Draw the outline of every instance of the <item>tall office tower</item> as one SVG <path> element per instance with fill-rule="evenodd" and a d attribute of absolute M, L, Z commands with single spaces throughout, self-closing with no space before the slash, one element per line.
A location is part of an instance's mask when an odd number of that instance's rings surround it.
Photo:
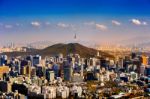
<path fill-rule="evenodd" d="M 133 59 L 136 58 L 136 53 L 132 52 L 131 55 L 132 60 Z"/>
<path fill-rule="evenodd" d="M 118 68 L 123 68 L 123 63 L 125 61 L 121 58 L 119 58 L 118 61 Z"/>
<path fill-rule="evenodd" d="M 33 66 L 35 66 L 39 64 L 40 64 L 41 60 L 41 56 L 40 55 L 36 55 L 34 56 L 33 57 Z"/>
<path fill-rule="evenodd" d="M 7 63 L 7 55 L 1 55 L 0 60 L 0 66 L 8 64 Z"/>
<path fill-rule="evenodd" d="M 17 74 L 21 74 L 21 64 L 20 60 L 18 60 L 15 62 L 16 66 L 16 71 L 19 73 Z"/>
<path fill-rule="evenodd" d="M 58 57 L 57 56 L 52 58 L 55 60 L 52 62 L 57 63 L 58 61 Z"/>
<path fill-rule="evenodd" d="M 150 65 L 150 56 L 148 59 L 148 65 Z"/>
<path fill-rule="evenodd" d="M 85 59 L 84 62 L 85 64 L 84 69 L 86 69 L 89 65 L 89 59 Z"/>
<path fill-rule="evenodd" d="M 79 64 L 76 62 L 74 57 L 70 58 L 72 59 L 71 64 L 73 69 Z"/>
<path fill-rule="evenodd" d="M 104 69 L 108 69 L 108 61 L 105 59 L 101 59 L 100 62 L 100 66 L 106 68 Z"/>
<path fill-rule="evenodd" d="M 31 66 L 33 66 L 33 57 L 34 56 L 30 55 L 26 57 L 26 60 L 31 62 Z"/>
<path fill-rule="evenodd" d="M 93 65 L 94 63 L 93 58 L 90 58 L 90 65 L 88 66 L 95 66 Z"/>
<path fill-rule="evenodd" d="M 12 42 L 11 41 L 10 48 L 14 49 L 12 48 L 15 48 L 15 44 Z"/>
<path fill-rule="evenodd" d="M 43 76 L 46 77 L 46 73 L 48 69 L 48 67 L 44 66 L 42 68 Z"/>
<path fill-rule="evenodd" d="M 31 66 L 29 64 L 26 68 L 26 73 L 28 77 L 31 77 Z"/>
<path fill-rule="evenodd" d="M 124 64 L 124 68 L 126 72 L 130 72 L 131 65 L 131 61 L 129 60 L 125 60 Z"/>
<path fill-rule="evenodd" d="M 24 66 L 28 65 L 28 61 L 24 60 L 21 60 L 21 67 Z"/>
<path fill-rule="evenodd" d="M 56 79 L 58 77 L 60 77 L 59 71 L 60 69 L 58 65 L 56 64 L 54 64 L 52 68 L 55 74 Z"/>
<path fill-rule="evenodd" d="M 100 61 L 97 61 L 96 64 L 96 66 L 94 66 L 94 73 L 100 73 Z"/>
<path fill-rule="evenodd" d="M 146 66 L 148 65 L 149 57 L 145 55 L 142 55 L 142 64 Z"/>
<path fill-rule="evenodd" d="M 42 77 L 44 75 L 43 72 L 43 67 L 41 66 L 37 66 L 36 69 L 36 74 L 38 77 Z"/>
<path fill-rule="evenodd" d="M 36 68 L 35 67 L 31 67 L 31 77 L 35 77 L 36 75 Z"/>
<path fill-rule="evenodd" d="M 140 74 L 140 75 L 144 75 L 145 73 L 145 65 L 141 65 L 140 68 L 140 72 L 139 70 Z"/>
<path fill-rule="evenodd" d="M 137 68 L 137 70 L 135 70 L 138 74 L 139 77 L 140 73 L 140 69 L 141 63 L 139 59 L 133 62 L 136 66 Z"/>
<path fill-rule="evenodd" d="M 62 63 L 63 63 L 63 54 L 61 53 L 57 56 L 59 56 L 59 62 Z"/>
<path fill-rule="evenodd" d="M 15 67 L 15 63 L 16 59 L 15 58 L 11 58 L 11 61 L 10 62 L 11 66 Z"/>
<path fill-rule="evenodd" d="M 93 58 L 93 66 L 96 66 L 96 64 L 98 60 L 97 58 Z"/>
<path fill-rule="evenodd" d="M 25 70 L 27 70 L 27 66 L 22 66 L 21 69 L 21 75 L 26 75 L 27 71 Z"/>
<path fill-rule="evenodd" d="M 3 74 L 8 73 L 9 73 L 9 66 L 0 66 L 0 79 L 3 79 Z"/>
<path fill-rule="evenodd" d="M 82 59 L 81 62 L 81 66 L 80 75 L 83 76 L 84 70 L 84 59 Z"/>
<path fill-rule="evenodd" d="M 66 81 L 71 81 L 72 73 L 73 72 L 72 68 L 71 63 L 70 63 L 67 61 L 65 61 L 63 65 L 64 79 Z"/>
<path fill-rule="evenodd" d="M 150 67 L 146 67 L 145 70 L 145 74 L 146 76 L 150 76 Z"/>
<path fill-rule="evenodd" d="M 49 81 L 54 81 L 55 77 L 54 71 L 47 71 L 46 75 L 46 79 Z"/>
<path fill-rule="evenodd" d="M 74 56 L 75 58 L 75 62 L 79 63 L 80 57 L 80 55 L 79 54 L 75 54 Z"/>
<path fill-rule="evenodd" d="M 100 53 L 101 52 L 97 51 L 97 57 L 100 57 Z"/>
<path fill-rule="evenodd" d="M 67 60 L 70 64 L 72 61 L 73 55 L 71 54 L 70 53 L 67 57 Z"/>

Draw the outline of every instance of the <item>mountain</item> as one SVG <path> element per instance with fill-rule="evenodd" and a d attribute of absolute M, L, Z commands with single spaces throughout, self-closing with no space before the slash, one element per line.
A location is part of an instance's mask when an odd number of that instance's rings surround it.
<path fill-rule="evenodd" d="M 82 57 L 90 57 L 91 55 L 91 57 L 95 55 L 96 55 L 97 51 L 95 49 L 89 48 L 77 43 L 70 43 L 68 44 L 56 44 L 46 48 L 42 50 L 42 53 L 45 54 L 50 54 L 48 53 L 54 54 L 63 53 L 64 57 L 65 56 L 70 53 L 76 53 L 80 55 Z"/>
<path fill-rule="evenodd" d="M 37 50 L 26 52 L 17 52 L 3 53 L 9 56 L 18 56 L 33 55 L 38 54 L 44 56 L 51 56 L 56 55 L 60 53 L 61 53 L 65 56 L 70 53 L 74 53 L 78 54 L 82 57 L 92 57 L 96 56 L 97 52 L 97 50 L 95 49 L 84 46 L 78 43 L 72 43 L 66 44 L 58 43 L 60 44 L 56 44 L 48 47 L 41 50 Z M 101 56 L 113 58 L 113 56 L 107 53 L 99 51 Z"/>

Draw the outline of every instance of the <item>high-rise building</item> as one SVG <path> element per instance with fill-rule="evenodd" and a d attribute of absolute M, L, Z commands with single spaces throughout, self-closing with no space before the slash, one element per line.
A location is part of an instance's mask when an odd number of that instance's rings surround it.
<path fill-rule="evenodd" d="M 1 55 L 0 60 L 0 66 L 8 64 L 7 63 L 7 55 Z"/>
<path fill-rule="evenodd" d="M 103 58 L 103 59 L 100 60 L 100 66 L 105 68 L 106 70 L 108 67 L 108 61 L 107 60 Z"/>
<path fill-rule="evenodd" d="M 12 83 L 4 81 L 0 81 L 0 91 L 5 92 L 11 92 L 12 90 L 11 91 L 12 87 L 11 89 Z"/>
<path fill-rule="evenodd" d="M 0 79 L 3 79 L 3 74 L 5 73 L 9 73 L 9 66 L 0 66 Z"/>
<path fill-rule="evenodd" d="M 143 75 L 145 74 L 145 67 L 146 66 L 142 65 L 140 67 L 140 74 Z"/>
<path fill-rule="evenodd" d="M 21 69 L 21 75 L 26 75 L 27 71 L 27 66 L 22 66 Z"/>
<path fill-rule="evenodd" d="M 60 77 L 59 71 L 60 69 L 59 65 L 55 64 L 53 66 L 53 70 L 55 74 L 56 79 L 58 77 Z"/>
<path fill-rule="evenodd" d="M 83 76 L 84 74 L 84 59 L 82 59 L 81 62 L 81 66 L 80 75 Z"/>
<path fill-rule="evenodd" d="M 35 66 L 39 64 L 40 64 L 41 60 L 41 56 L 40 55 L 36 55 L 34 56 L 33 57 L 33 66 Z"/>
<path fill-rule="evenodd" d="M 21 63 L 18 59 L 15 63 L 16 63 L 15 66 L 15 68 L 19 75 L 20 73 L 21 75 Z"/>
<path fill-rule="evenodd" d="M 146 76 L 150 76 L 150 67 L 146 67 L 148 68 L 145 68 L 145 74 Z"/>
<path fill-rule="evenodd" d="M 24 66 L 28 65 L 28 61 L 24 60 L 21 60 L 21 67 Z"/>
<path fill-rule="evenodd" d="M 145 55 L 142 55 L 142 64 L 146 66 L 148 65 L 149 57 Z"/>
<path fill-rule="evenodd" d="M 31 77 L 35 77 L 36 75 L 36 68 L 35 67 L 31 67 Z"/>
<path fill-rule="evenodd" d="M 59 62 L 62 63 L 63 63 L 63 54 L 60 53 L 58 56 L 59 58 Z"/>
<path fill-rule="evenodd" d="M 28 77 L 31 77 L 31 66 L 28 65 L 26 68 L 26 73 Z"/>
<path fill-rule="evenodd" d="M 42 68 L 43 76 L 46 77 L 46 73 L 48 69 L 48 67 L 44 66 Z"/>
<path fill-rule="evenodd" d="M 131 55 L 132 60 L 133 59 L 136 58 L 136 53 L 132 52 Z"/>
<path fill-rule="evenodd" d="M 46 76 L 46 77 L 48 81 L 52 81 L 56 78 L 54 78 L 55 76 L 54 71 L 47 71 Z"/>
<path fill-rule="evenodd" d="M 36 69 L 36 74 L 38 77 L 42 77 L 44 75 L 43 71 L 43 67 L 41 66 L 37 66 Z"/>
<path fill-rule="evenodd" d="M 65 61 L 63 66 L 64 78 L 65 81 L 70 81 L 72 76 L 72 72 L 73 72 L 71 64 L 67 61 Z"/>
<path fill-rule="evenodd" d="M 29 63 L 29 60 L 31 62 L 31 66 L 33 66 L 33 57 L 34 56 L 30 55 L 26 57 L 26 59 Z"/>

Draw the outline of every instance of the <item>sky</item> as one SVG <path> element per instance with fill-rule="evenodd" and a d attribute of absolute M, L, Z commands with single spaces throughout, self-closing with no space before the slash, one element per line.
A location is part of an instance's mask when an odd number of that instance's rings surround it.
<path fill-rule="evenodd" d="M 128 40 L 139 38 L 141 37 L 143 41 L 146 38 L 150 37 L 150 30 L 149 26 L 150 22 L 150 0 L 0 0 L 0 45 L 4 45 L 11 42 L 18 43 L 26 43 L 40 41 L 64 42 L 72 42 L 74 38 L 73 38 L 76 33 L 78 41 L 86 42 L 90 42 L 98 44 L 101 43 L 124 42 L 129 42 Z"/>

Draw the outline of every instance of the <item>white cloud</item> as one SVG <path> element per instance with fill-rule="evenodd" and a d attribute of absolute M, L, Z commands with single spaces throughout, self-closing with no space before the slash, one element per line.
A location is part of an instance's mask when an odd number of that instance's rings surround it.
<path fill-rule="evenodd" d="M 102 24 L 99 24 L 93 21 L 89 22 L 82 23 L 85 25 L 94 26 L 98 29 L 102 31 L 106 31 L 108 28 L 108 27 Z"/>
<path fill-rule="evenodd" d="M 136 25 L 148 25 L 147 22 L 138 20 L 139 19 L 132 19 L 131 22 Z"/>
<path fill-rule="evenodd" d="M 13 27 L 12 25 L 5 25 L 5 28 L 9 29 Z"/>
<path fill-rule="evenodd" d="M 121 25 L 121 23 L 115 20 L 112 20 L 112 24 L 119 26 Z"/>
<path fill-rule="evenodd" d="M 39 27 L 41 24 L 39 22 L 35 21 L 30 23 L 32 24 L 30 25 L 37 27 Z"/>
<path fill-rule="evenodd" d="M 96 24 L 96 28 L 100 29 L 100 30 L 104 31 L 108 29 L 107 26 L 100 24 Z"/>
<path fill-rule="evenodd" d="M 145 22 L 142 22 L 143 25 L 148 25 L 147 22 L 143 21 Z"/>
<path fill-rule="evenodd" d="M 57 26 L 62 28 L 66 28 L 69 27 L 69 24 L 62 23 L 58 23 Z"/>
<path fill-rule="evenodd" d="M 141 25 L 142 24 L 140 20 L 136 19 L 132 19 L 131 22 L 136 25 Z"/>

